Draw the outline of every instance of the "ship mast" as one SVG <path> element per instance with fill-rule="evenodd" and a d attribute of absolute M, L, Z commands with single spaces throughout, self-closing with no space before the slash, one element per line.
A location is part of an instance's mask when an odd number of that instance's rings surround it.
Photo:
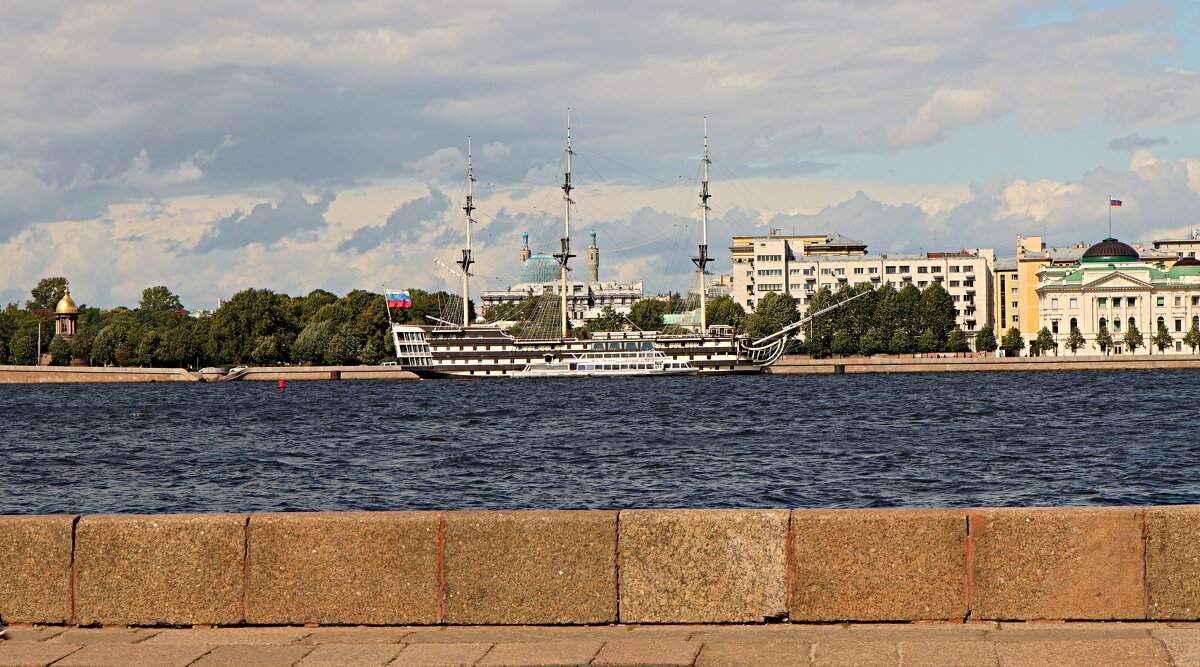
<path fill-rule="evenodd" d="M 470 325 L 469 286 L 470 267 L 474 262 L 472 255 L 472 226 L 474 222 L 472 215 L 474 209 L 473 200 L 473 184 L 476 180 L 473 175 L 473 170 L 471 144 L 471 138 L 468 136 L 468 160 L 466 201 L 463 209 L 466 215 L 466 247 L 462 251 L 462 258 L 456 262 L 462 269 L 463 289 L 463 324 L 464 328 Z"/>
<path fill-rule="evenodd" d="M 572 201 L 569 194 L 573 188 L 571 184 L 571 168 L 573 152 L 571 146 L 570 119 L 570 111 L 568 107 L 567 114 L 566 164 L 562 189 L 564 193 L 564 234 L 561 240 L 561 252 L 553 256 L 559 261 L 561 269 L 561 337 L 566 338 L 568 334 L 567 303 L 567 291 L 568 285 L 567 276 L 569 259 L 576 256 L 570 253 L 570 213 Z"/>
<path fill-rule="evenodd" d="M 708 202 L 710 196 L 708 188 L 709 184 L 709 165 L 707 131 L 707 118 L 704 117 L 704 149 L 702 163 L 703 175 L 700 196 L 702 220 L 702 237 L 698 255 L 692 259 L 698 268 L 700 277 L 700 332 L 702 336 L 707 330 L 706 305 L 706 265 L 712 260 L 708 255 L 708 220 L 710 208 Z"/>

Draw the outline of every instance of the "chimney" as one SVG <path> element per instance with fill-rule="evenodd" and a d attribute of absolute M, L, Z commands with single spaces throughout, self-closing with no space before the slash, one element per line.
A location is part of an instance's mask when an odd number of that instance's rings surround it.
<path fill-rule="evenodd" d="M 588 249 L 588 256 L 589 278 L 589 282 L 599 282 L 598 274 L 599 266 L 599 251 L 596 240 L 596 231 L 590 231 L 590 245 Z"/>

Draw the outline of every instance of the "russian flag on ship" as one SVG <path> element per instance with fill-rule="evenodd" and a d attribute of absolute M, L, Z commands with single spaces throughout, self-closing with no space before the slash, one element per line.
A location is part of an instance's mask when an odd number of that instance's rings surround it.
<path fill-rule="evenodd" d="M 401 292 L 385 291 L 385 296 L 388 308 L 407 308 L 412 306 L 412 301 L 410 295 L 406 292 Z"/>
<path fill-rule="evenodd" d="M 1110 206 L 1117 207 L 1121 207 L 1123 204 L 1122 200 L 1110 198 Z"/>

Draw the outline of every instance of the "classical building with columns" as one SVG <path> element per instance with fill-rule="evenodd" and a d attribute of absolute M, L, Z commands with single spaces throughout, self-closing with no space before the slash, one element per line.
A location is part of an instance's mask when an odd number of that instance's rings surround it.
<path fill-rule="evenodd" d="M 1133 352 L 1137 354 L 1159 354 L 1151 340 L 1161 326 L 1170 334 L 1171 343 L 1162 354 L 1192 353 L 1192 349 L 1183 343 L 1184 336 L 1192 326 L 1200 327 L 1200 260 L 1187 256 L 1148 263 L 1135 248 L 1114 238 L 1108 238 L 1086 249 L 1078 261 L 1068 264 L 1046 264 L 1039 273 L 1040 282 L 1037 291 L 1038 330 L 1045 327 L 1055 336 L 1060 354 L 1067 353 L 1065 343 L 1071 328 L 1078 328 L 1085 341 L 1078 354 L 1102 354 L 1095 338 L 1101 329 L 1107 329 L 1114 342 L 1108 354 L 1130 354 L 1122 340 L 1132 325 L 1144 334 L 1144 345 Z"/>
<path fill-rule="evenodd" d="M 64 290 L 64 295 L 57 304 L 55 312 L 55 335 L 68 340 L 72 339 L 77 332 L 79 313 L 78 308 L 70 296 L 69 285 Z"/>
<path fill-rule="evenodd" d="M 643 282 L 639 281 L 629 284 L 624 284 L 614 281 L 602 281 L 599 277 L 600 253 L 594 230 L 590 235 L 590 243 L 587 249 L 588 280 L 567 280 L 567 303 L 568 317 L 575 322 L 585 322 L 599 317 L 604 308 L 610 307 L 620 313 L 628 313 L 635 302 L 643 298 Z M 545 254 L 533 254 L 529 246 L 529 236 L 527 232 L 522 234 L 523 245 L 521 250 L 518 283 L 500 290 L 485 291 L 481 297 L 483 313 L 498 305 L 519 303 L 538 295 L 546 294 L 561 295 L 561 271 L 558 261 L 552 256 Z"/>

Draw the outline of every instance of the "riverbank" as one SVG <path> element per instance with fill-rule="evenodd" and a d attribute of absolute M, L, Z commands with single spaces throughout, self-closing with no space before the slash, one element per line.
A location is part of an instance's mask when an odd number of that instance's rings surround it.
<path fill-rule="evenodd" d="M 0 516 L 0 616 L 12 623 L 154 626 L 226 625 L 551 625 L 664 624 L 1063 620 L 1200 621 L 1200 585 L 1194 575 L 1200 558 L 1200 506 L 977 509 L 502 511 Z"/>

